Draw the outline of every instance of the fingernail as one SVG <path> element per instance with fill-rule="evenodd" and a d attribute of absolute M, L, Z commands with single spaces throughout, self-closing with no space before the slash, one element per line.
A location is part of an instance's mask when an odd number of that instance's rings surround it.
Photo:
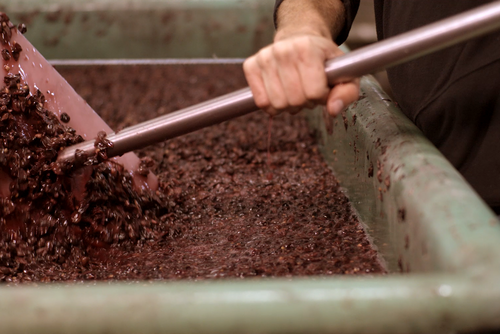
<path fill-rule="evenodd" d="M 338 115 L 344 108 L 344 104 L 342 100 L 334 100 L 330 105 L 328 109 L 329 109 L 330 114 L 331 114 L 334 116 Z"/>

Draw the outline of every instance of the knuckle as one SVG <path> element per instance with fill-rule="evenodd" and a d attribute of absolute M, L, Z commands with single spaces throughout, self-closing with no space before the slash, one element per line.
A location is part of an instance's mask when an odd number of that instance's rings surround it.
<path fill-rule="evenodd" d="M 295 51 L 300 58 L 303 59 L 310 56 L 311 52 L 311 45 L 305 41 L 301 40 L 297 40 L 299 41 L 295 41 Z"/>
<path fill-rule="evenodd" d="M 243 65 L 243 69 L 245 73 L 248 73 L 253 72 L 256 66 L 256 61 L 255 56 L 252 56 L 244 61 Z"/>
<path fill-rule="evenodd" d="M 273 53 L 271 49 L 270 48 L 266 48 L 259 52 L 257 56 L 257 64 L 262 67 L 268 67 L 272 62 L 273 57 Z"/>
<path fill-rule="evenodd" d="M 307 48 L 311 47 L 312 45 L 312 40 L 310 36 L 300 36 L 294 39 L 294 43 L 296 47 Z"/>
<path fill-rule="evenodd" d="M 254 100 L 257 107 L 264 110 L 270 107 L 270 103 L 268 97 L 263 94 L 255 94 L 254 96 Z"/>
<path fill-rule="evenodd" d="M 259 68 L 251 65 L 248 65 L 243 67 L 243 72 L 249 85 L 254 85 L 259 82 L 259 77 L 263 76 Z"/>
<path fill-rule="evenodd" d="M 277 60 L 284 61 L 282 60 L 287 60 L 293 57 L 294 53 L 292 47 L 291 49 L 290 44 L 291 43 L 287 42 L 285 43 L 281 43 L 273 48 L 273 53 Z"/>
<path fill-rule="evenodd" d="M 315 56 L 314 55 L 318 53 L 317 52 L 318 46 L 315 45 L 311 39 L 312 38 L 306 37 L 302 37 L 294 41 L 294 47 L 295 51 L 301 58 L 302 59 L 308 59 Z"/>
<path fill-rule="evenodd" d="M 280 61 L 281 61 L 285 60 L 289 58 L 290 54 L 287 48 L 283 46 L 281 46 L 273 48 L 273 53 L 276 59 Z"/>

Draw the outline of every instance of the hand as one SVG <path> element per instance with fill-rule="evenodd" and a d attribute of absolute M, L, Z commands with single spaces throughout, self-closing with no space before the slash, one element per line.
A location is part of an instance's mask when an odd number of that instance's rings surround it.
<path fill-rule="evenodd" d="M 326 105 L 328 111 L 332 116 L 336 116 L 350 104 L 358 99 L 359 93 L 359 79 L 336 85 L 331 89 L 328 85 L 325 70 L 325 60 L 344 54 L 331 39 L 310 32 L 300 33 L 287 36 L 280 35 L 279 31 L 273 44 L 262 49 L 256 54 L 245 61 L 243 66 L 246 77 L 253 94 L 257 106 L 271 115 L 276 115 L 283 111 L 295 113 L 306 107 L 311 107 L 318 104 Z"/>

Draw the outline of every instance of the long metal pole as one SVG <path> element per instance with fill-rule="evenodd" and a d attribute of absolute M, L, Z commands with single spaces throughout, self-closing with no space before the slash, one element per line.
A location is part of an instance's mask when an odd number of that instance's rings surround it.
<path fill-rule="evenodd" d="M 246 59 L 242 58 L 170 58 L 154 59 L 143 58 L 139 59 L 53 59 L 48 62 L 53 66 L 126 66 L 149 65 L 216 65 L 220 64 L 224 65 L 231 64 L 240 64 Z"/>
<path fill-rule="evenodd" d="M 381 69 L 388 68 L 478 36 L 500 29 L 500 0 L 449 18 L 371 45 L 326 62 L 326 74 L 331 85 L 346 81 Z M 115 145 L 107 151 L 108 157 L 118 156 L 130 151 L 185 134 L 244 115 L 257 110 L 250 88 L 245 88 L 230 94 L 144 122 L 109 135 L 108 139 Z M 94 153 L 94 139 L 67 148 L 59 153 L 59 160 L 73 161 L 77 150 L 81 150 L 91 157 Z"/>

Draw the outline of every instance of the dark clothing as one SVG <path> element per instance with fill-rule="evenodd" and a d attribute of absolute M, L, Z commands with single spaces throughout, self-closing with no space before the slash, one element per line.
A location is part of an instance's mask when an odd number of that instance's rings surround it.
<path fill-rule="evenodd" d="M 489 205 L 500 210 L 500 33 L 494 33 L 446 49 L 397 66 L 388 70 L 389 79 L 394 95 L 402 110 L 423 132 L 462 174 Z M 403 1 L 389 0 L 375 0 L 375 10 L 378 39 L 388 38 L 492 1 L 482 0 L 407 0 Z M 336 40 L 339 45 L 345 40 L 358 8 L 360 0 L 344 0 L 347 22 L 343 30 Z M 277 6 L 284 0 L 277 0 Z"/>

